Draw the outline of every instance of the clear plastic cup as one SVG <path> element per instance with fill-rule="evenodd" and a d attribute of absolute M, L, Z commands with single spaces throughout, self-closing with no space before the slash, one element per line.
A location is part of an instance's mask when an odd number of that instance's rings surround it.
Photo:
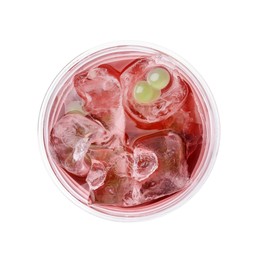
<path fill-rule="evenodd" d="M 161 215 L 178 207 L 184 203 L 196 193 L 207 178 L 211 170 L 216 159 L 219 145 L 220 126 L 218 114 L 215 102 L 209 89 L 206 83 L 194 68 L 175 53 L 160 47 L 146 43 L 136 44 L 129 43 L 119 44 L 111 44 L 90 50 L 77 57 L 66 66 L 57 76 L 49 88 L 43 101 L 39 117 L 38 133 L 41 152 L 46 166 L 53 180 L 66 196 L 76 204 L 88 212 L 97 216 L 113 220 L 127 221 L 140 220 Z M 76 185 L 73 179 L 68 177 L 57 163 L 50 148 L 50 133 L 53 126 L 62 115 L 62 110 L 63 102 L 67 96 L 69 91 L 73 86 L 73 79 L 74 75 L 88 68 L 108 63 L 112 64 L 120 59 L 130 61 L 147 56 L 164 54 L 170 59 L 167 61 L 169 65 L 183 72 L 192 87 L 192 91 L 200 104 L 200 115 L 203 121 L 203 148 L 200 153 L 192 172 L 188 186 L 170 196 L 166 196 L 152 203 L 145 204 L 141 206 L 129 207 L 117 207 L 99 204 L 90 204 L 83 188 Z"/>

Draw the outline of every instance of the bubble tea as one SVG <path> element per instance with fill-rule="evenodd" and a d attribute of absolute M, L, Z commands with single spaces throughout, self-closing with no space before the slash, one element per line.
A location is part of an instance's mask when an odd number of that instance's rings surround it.
<path fill-rule="evenodd" d="M 189 197 L 192 193 L 205 179 L 215 158 L 218 144 L 218 122 L 214 103 L 203 81 L 199 79 L 178 59 L 164 52 L 148 47 L 133 45 L 120 45 L 84 54 L 63 70 L 53 84 L 45 100 L 42 111 L 42 136 L 45 155 L 55 177 L 76 201 L 93 213 L 123 218 L 135 218 L 153 215 L 174 207 Z"/>

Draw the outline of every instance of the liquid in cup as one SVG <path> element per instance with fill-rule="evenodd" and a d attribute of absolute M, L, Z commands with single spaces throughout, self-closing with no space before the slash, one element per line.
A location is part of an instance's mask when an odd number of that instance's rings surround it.
<path fill-rule="evenodd" d="M 218 118 L 214 102 L 203 80 L 199 80 L 189 68 L 173 56 L 149 47 L 134 45 L 122 45 L 99 50 L 90 54 L 84 54 L 63 70 L 51 87 L 43 105 L 41 125 L 44 152 L 56 178 L 75 200 L 91 212 L 103 215 L 132 219 L 154 215 L 176 206 L 189 197 L 195 189 L 203 183 L 211 168 L 216 156 L 218 145 Z"/>

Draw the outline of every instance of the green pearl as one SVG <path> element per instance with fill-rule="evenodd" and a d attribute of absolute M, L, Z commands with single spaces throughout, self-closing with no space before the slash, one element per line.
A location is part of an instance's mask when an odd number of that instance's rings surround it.
<path fill-rule="evenodd" d="M 83 106 L 81 101 L 71 101 L 71 102 L 65 105 L 65 114 L 68 113 L 77 113 L 81 114 L 86 115 L 86 113 L 83 109 Z"/>
<path fill-rule="evenodd" d="M 147 82 L 155 89 L 160 90 L 164 88 L 169 84 L 170 80 L 170 75 L 168 71 L 166 69 L 162 68 L 153 68 L 147 75 Z"/>
<path fill-rule="evenodd" d="M 141 81 L 137 83 L 134 89 L 134 96 L 135 100 L 139 103 L 149 103 L 157 99 L 160 95 L 160 91 L 153 88 L 145 81 Z"/>

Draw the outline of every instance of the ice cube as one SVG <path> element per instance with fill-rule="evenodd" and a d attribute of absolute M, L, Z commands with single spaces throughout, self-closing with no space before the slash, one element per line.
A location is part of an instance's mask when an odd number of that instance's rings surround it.
<path fill-rule="evenodd" d="M 120 84 L 117 77 L 117 73 L 112 67 L 108 66 L 99 67 L 93 68 L 87 71 L 84 71 L 74 76 L 74 86 L 79 96 L 83 99 L 85 103 L 84 107 L 85 111 L 95 118 L 102 122 L 111 132 L 113 134 L 119 137 L 120 141 L 124 143 L 125 124 L 125 120 L 124 111 L 122 103 L 122 93 L 121 89 Z"/>
<path fill-rule="evenodd" d="M 84 157 L 88 150 L 91 143 L 90 141 L 90 137 L 88 136 L 89 137 L 85 137 L 81 139 L 79 139 L 79 140 L 75 145 L 73 154 L 73 158 L 75 161 L 79 161 L 80 160 Z"/>
<path fill-rule="evenodd" d="M 202 113 L 198 110 L 197 101 L 196 96 L 191 92 L 190 92 L 182 108 L 177 112 L 173 116 L 170 120 L 169 124 L 168 124 L 170 128 L 181 135 L 185 143 L 185 151 L 187 160 L 189 167 L 189 171 L 191 174 L 198 160 L 199 155 L 201 151 L 201 146 L 203 142 L 203 128 L 202 121 L 203 115 L 199 114 Z"/>
<path fill-rule="evenodd" d="M 132 154 L 124 148 L 122 147 L 116 147 L 118 148 L 110 149 L 99 148 L 97 149 L 90 149 L 89 154 L 90 157 L 94 159 L 98 160 L 103 163 L 106 167 L 108 169 L 109 169 L 113 170 L 115 174 L 121 177 L 130 177 L 131 169 L 132 171 L 133 158 Z"/>
<path fill-rule="evenodd" d="M 182 76 L 177 69 L 171 69 L 169 66 L 169 62 L 166 61 L 167 57 L 161 55 L 148 58 L 144 58 L 138 60 L 124 71 L 120 76 L 120 80 L 124 93 L 123 102 L 126 112 L 134 119 L 138 122 L 143 124 L 159 122 L 164 120 L 173 115 L 183 104 L 185 100 L 188 93 L 188 84 L 183 80 Z M 138 82 L 147 80 L 147 76 L 150 71 L 155 68 L 163 68 L 167 70 L 170 74 L 170 82 L 167 87 L 161 90 L 161 94 L 159 98 L 149 103 L 138 103 L 135 99 L 133 94 L 135 86 Z"/>
<path fill-rule="evenodd" d="M 114 153 L 113 149 L 102 147 L 101 147 L 95 146 L 97 147 L 92 147 L 89 149 L 89 153 L 88 153 L 91 158 L 97 160 L 101 162 L 106 166 L 110 167 L 110 164 L 113 163 L 114 163 L 113 160 Z"/>
<path fill-rule="evenodd" d="M 107 112 L 113 109 L 117 109 L 120 104 L 120 98 L 121 94 L 119 80 L 112 74 L 111 69 L 105 68 L 96 67 L 89 70 L 82 72 L 74 76 L 74 86 L 78 94 L 85 102 L 85 110 L 91 114 L 95 116 L 105 116 L 102 114 L 107 114 Z"/>
<path fill-rule="evenodd" d="M 108 145 L 111 139 L 110 135 L 101 124 L 96 121 L 79 114 L 67 114 L 60 119 L 54 126 L 51 132 L 51 143 L 54 150 L 62 166 L 69 172 L 79 176 L 86 176 L 90 167 L 88 158 L 86 158 L 86 154 L 88 151 L 91 144 L 92 146 L 99 145 Z"/>
<path fill-rule="evenodd" d="M 135 206 L 141 203 L 142 194 L 141 193 L 140 189 L 141 187 L 139 183 L 135 182 L 131 183 L 131 190 L 127 192 L 124 196 L 122 200 L 123 200 L 123 205 L 124 207 L 128 207 Z"/>
<path fill-rule="evenodd" d="M 86 111 L 84 109 L 84 102 L 82 98 L 80 97 L 79 96 L 74 88 L 72 89 L 71 89 L 67 95 L 65 100 L 64 101 L 64 108 L 65 114 L 70 113 L 79 113 L 83 115 L 86 115 Z"/>
<path fill-rule="evenodd" d="M 173 194 L 188 185 L 189 181 L 187 168 L 187 164 L 185 158 L 185 153 L 184 144 L 181 137 L 171 131 L 164 130 L 157 133 L 146 136 L 140 138 L 134 143 L 134 147 L 137 148 L 141 147 L 153 152 L 157 156 L 158 160 L 158 167 L 153 174 L 141 182 L 141 199 L 142 203 L 151 201 L 167 195 Z"/>
<path fill-rule="evenodd" d="M 138 181 L 141 181 L 147 179 L 158 167 L 158 161 L 157 157 L 155 153 L 146 149 L 140 147 L 136 147 L 133 152 L 134 160 L 132 173 L 132 177 Z"/>
<path fill-rule="evenodd" d="M 121 177 L 117 175 L 112 171 L 107 173 L 107 178 L 103 186 L 94 191 L 95 203 L 99 204 L 103 204 L 117 206 L 128 207 L 140 204 L 141 195 L 140 192 L 140 184 L 136 181 L 131 178 L 127 177 Z"/>
<path fill-rule="evenodd" d="M 132 206 L 138 204 L 140 196 L 138 198 L 138 191 L 140 194 L 140 185 L 133 179 L 130 176 L 133 161 L 131 152 L 121 146 L 116 149 L 107 149 L 102 148 L 98 149 L 90 149 L 89 154 L 93 161 L 97 160 L 103 164 L 105 168 L 102 176 L 106 175 L 105 181 L 99 187 L 92 189 L 94 194 L 94 203 L 111 205 L 118 206 Z M 87 182 L 91 175 L 91 171 L 87 177 Z"/>
<path fill-rule="evenodd" d="M 196 98 L 192 92 L 190 92 L 187 97 L 184 105 L 183 105 L 181 109 L 174 114 L 171 119 L 172 122 L 170 126 L 175 131 L 182 134 L 190 134 L 201 135 L 202 133 L 202 116 L 198 110 L 198 106 L 196 103 Z"/>
<path fill-rule="evenodd" d="M 90 169 L 91 165 L 91 161 L 89 157 L 86 154 L 84 157 L 77 160 L 75 160 L 73 154 L 69 154 L 68 157 L 63 160 L 60 159 L 60 162 L 63 168 L 67 171 L 71 173 L 80 177 L 85 177 L 88 173 Z"/>
<path fill-rule="evenodd" d="M 132 152 L 125 148 L 122 147 L 115 150 L 115 152 L 114 159 L 113 157 L 114 164 L 112 169 L 114 170 L 115 174 L 121 177 L 130 177 L 131 175 L 132 170 L 133 166 L 133 157 Z"/>
<path fill-rule="evenodd" d="M 94 160 L 93 158 L 91 168 L 87 176 L 86 180 L 89 185 L 90 189 L 95 190 L 104 184 L 105 178 L 106 178 L 107 170 L 103 163 L 97 160 Z"/>
<path fill-rule="evenodd" d="M 184 144 L 181 137 L 171 131 L 165 130 L 149 135 L 143 136 L 136 140 L 133 145 L 133 161 L 129 162 L 133 164 L 132 169 L 132 177 L 118 175 L 116 171 L 113 167 L 108 171 L 106 180 L 103 185 L 94 191 L 95 203 L 126 207 L 134 206 L 153 201 L 157 199 L 177 192 L 184 188 L 189 184 L 189 180 L 187 168 L 187 164 L 185 158 L 185 151 Z"/>
<path fill-rule="evenodd" d="M 102 113 L 114 108 L 118 108 L 120 100 L 120 85 L 118 79 L 106 68 L 102 68 L 96 67 L 98 68 L 93 68 L 87 71 L 82 72 L 74 76 L 74 85 L 76 90 L 78 94 L 85 102 L 85 107 L 86 111 L 94 115 Z"/>

